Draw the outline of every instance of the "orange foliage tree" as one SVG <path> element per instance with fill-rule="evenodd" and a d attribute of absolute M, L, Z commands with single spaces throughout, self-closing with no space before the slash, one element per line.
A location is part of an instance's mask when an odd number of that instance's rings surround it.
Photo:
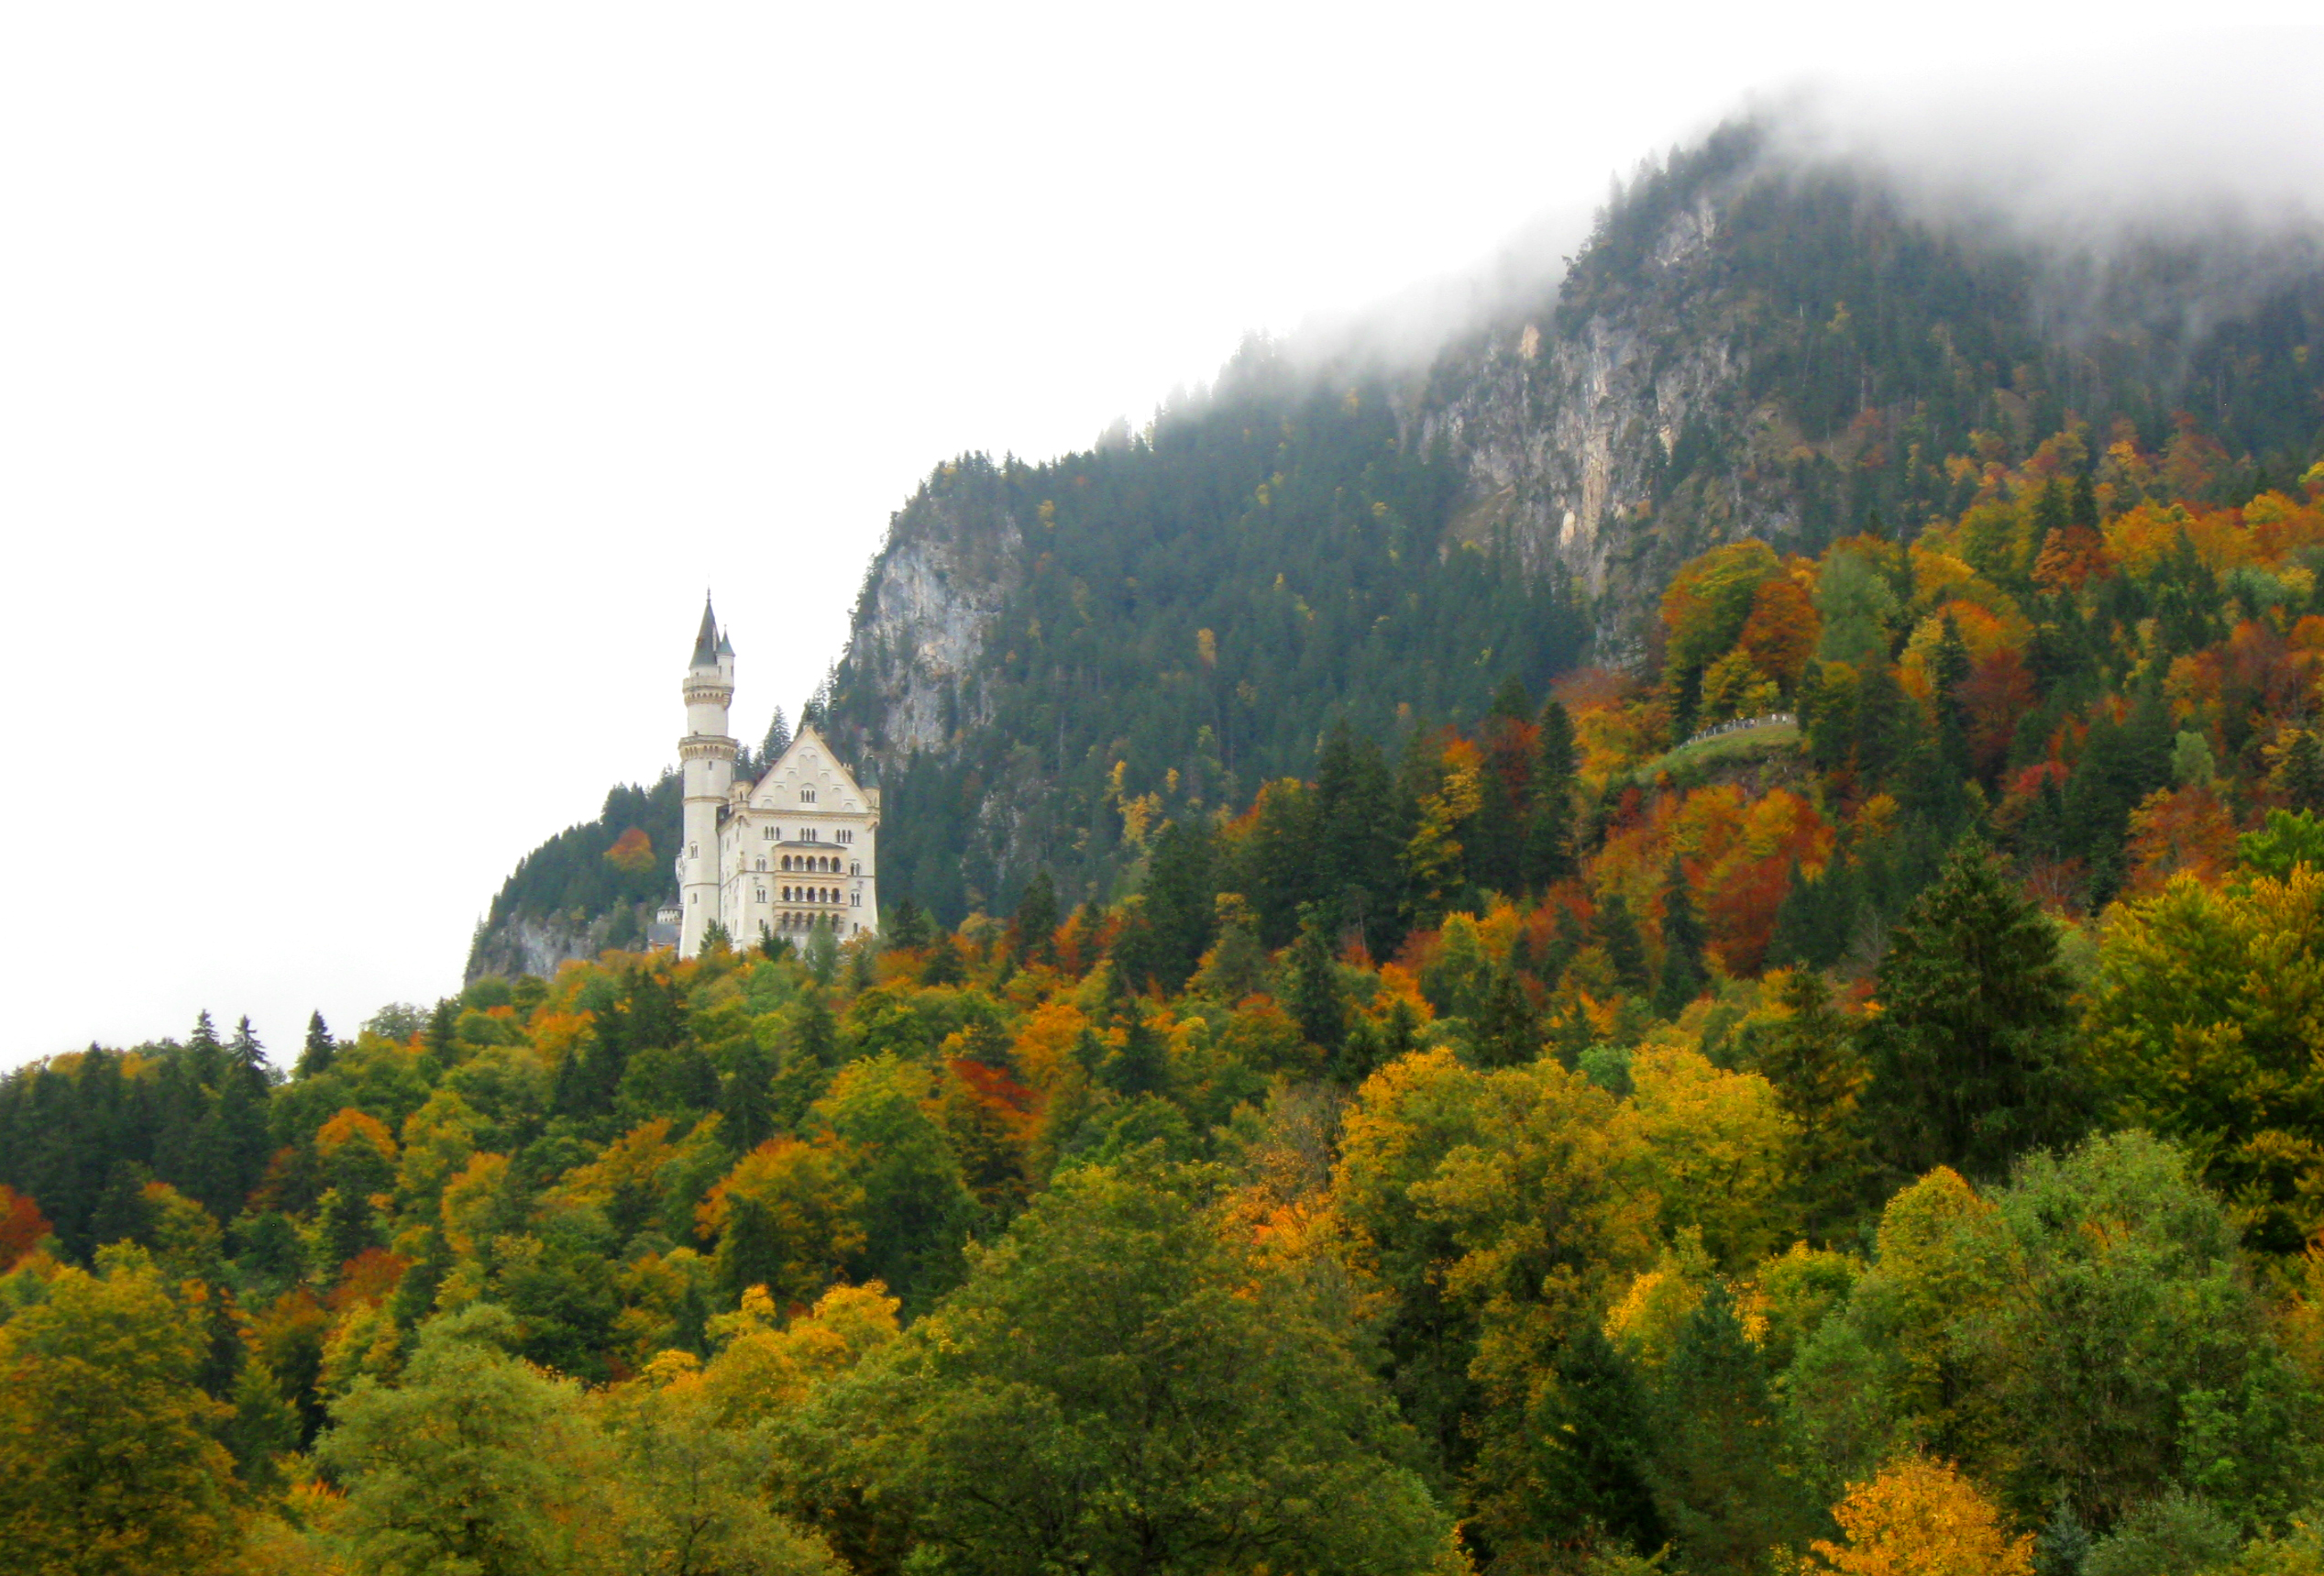
<path fill-rule="evenodd" d="M 50 1234 L 50 1227 L 31 1197 L 18 1194 L 5 1185 L 0 1185 L 0 1273 L 12 1268 Z"/>
<path fill-rule="evenodd" d="M 650 838 L 643 829 L 633 826 L 622 833 L 603 855 L 606 862 L 627 874 L 642 875 L 650 871 L 655 864 L 655 853 Z"/>
<path fill-rule="evenodd" d="M 1810 657 L 1813 655 L 1822 631 L 1822 622 L 1806 590 L 1794 578 L 1784 576 L 1762 581 L 1754 595 L 1751 609 L 1738 639 L 1738 645 L 1759 671 L 1777 680 L 1788 693 L 1795 687 Z"/>

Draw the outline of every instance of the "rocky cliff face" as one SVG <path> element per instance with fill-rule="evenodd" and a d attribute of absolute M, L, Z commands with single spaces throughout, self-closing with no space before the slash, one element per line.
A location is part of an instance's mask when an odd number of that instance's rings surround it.
<path fill-rule="evenodd" d="M 479 933 L 464 975 L 468 983 L 491 975 L 512 978 L 527 974 L 551 978 L 566 962 L 598 958 L 611 944 L 615 916 L 608 913 L 577 918 L 569 914 L 545 919 L 522 915 L 510 917 Z"/>
<path fill-rule="evenodd" d="M 877 759 L 943 752 L 960 730 L 987 721 L 981 675 L 994 622 L 1022 579 L 1024 531 L 986 461 L 968 457 L 940 468 L 893 520 L 887 543 L 870 570 L 856 608 L 847 662 L 854 716 L 876 718 L 869 730 L 851 730 L 842 742 Z"/>
<path fill-rule="evenodd" d="M 1688 424 L 1723 410 L 1737 384 L 1738 365 L 1710 302 L 1721 213 L 1706 191 L 1674 212 L 1660 227 L 1632 293 L 1618 306 L 1560 326 L 1551 304 L 1519 322 L 1496 325 L 1451 347 L 1436 363 L 1408 413 L 1408 441 L 1449 454 L 1464 474 L 1463 501 L 1453 523 L 1458 538 L 1480 542 L 1507 532 L 1531 569 L 1561 561 L 1593 597 L 1608 600 L 1610 655 L 1618 658 L 1636 647 L 1630 631 L 1641 586 L 1660 584 L 1658 558 L 1675 562 L 1700 549 L 1701 529 L 1670 542 L 1652 523 L 1656 485 Z M 1794 524 L 1778 507 L 1721 524 L 1780 533 Z"/>

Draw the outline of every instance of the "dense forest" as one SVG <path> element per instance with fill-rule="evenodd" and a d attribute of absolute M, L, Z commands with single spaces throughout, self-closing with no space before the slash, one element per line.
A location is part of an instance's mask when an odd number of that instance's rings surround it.
<path fill-rule="evenodd" d="M 0 1081 L 0 1537 L 15 1569 L 68 1571 L 1728 1572 L 2293 1573 L 2324 1570 L 2324 463 L 2267 487 L 2190 414 L 2161 443 L 2076 422 L 1970 467 L 1963 506 L 1905 535 L 1867 529 L 1800 555 L 1746 537 L 1688 560 L 1662 590 L 1646 670 L 1503 671 L 1464 716 L 1325 731 L 1302 775 L 1162 788 L 1114 772 L 1098 792 L 1126 860 L 1118 894 L 1075 898 L 1038 871 L 1008 910 L 945 925 L 903 897 L 876 942 L 715 937 L 700 959 L 622 950 L 381 1014 L 346 1039 L 317 1019 L 290 1061 L 204 1017 L 185 1041 L 55 1056 Z"/>

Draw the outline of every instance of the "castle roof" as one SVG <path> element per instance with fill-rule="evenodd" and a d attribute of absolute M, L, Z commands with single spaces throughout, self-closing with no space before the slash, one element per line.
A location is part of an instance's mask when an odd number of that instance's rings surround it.
<path fill-rule="evenodd" d="M 705 607 L 691 661 L 691 667 L 700 667 L 716 666 L 720 655 L 721 638 L 709 596 L 706 592 Z"/>

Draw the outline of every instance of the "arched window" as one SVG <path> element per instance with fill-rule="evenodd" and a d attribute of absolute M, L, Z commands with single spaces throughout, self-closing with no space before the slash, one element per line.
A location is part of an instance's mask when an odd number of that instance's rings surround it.
<path fill-rule="evenodd" d="M 813 788 L 802 786 L 799 790 L 799 796 L 802 803 L 816 803 L 817 796 L 816 791 Z"/>

